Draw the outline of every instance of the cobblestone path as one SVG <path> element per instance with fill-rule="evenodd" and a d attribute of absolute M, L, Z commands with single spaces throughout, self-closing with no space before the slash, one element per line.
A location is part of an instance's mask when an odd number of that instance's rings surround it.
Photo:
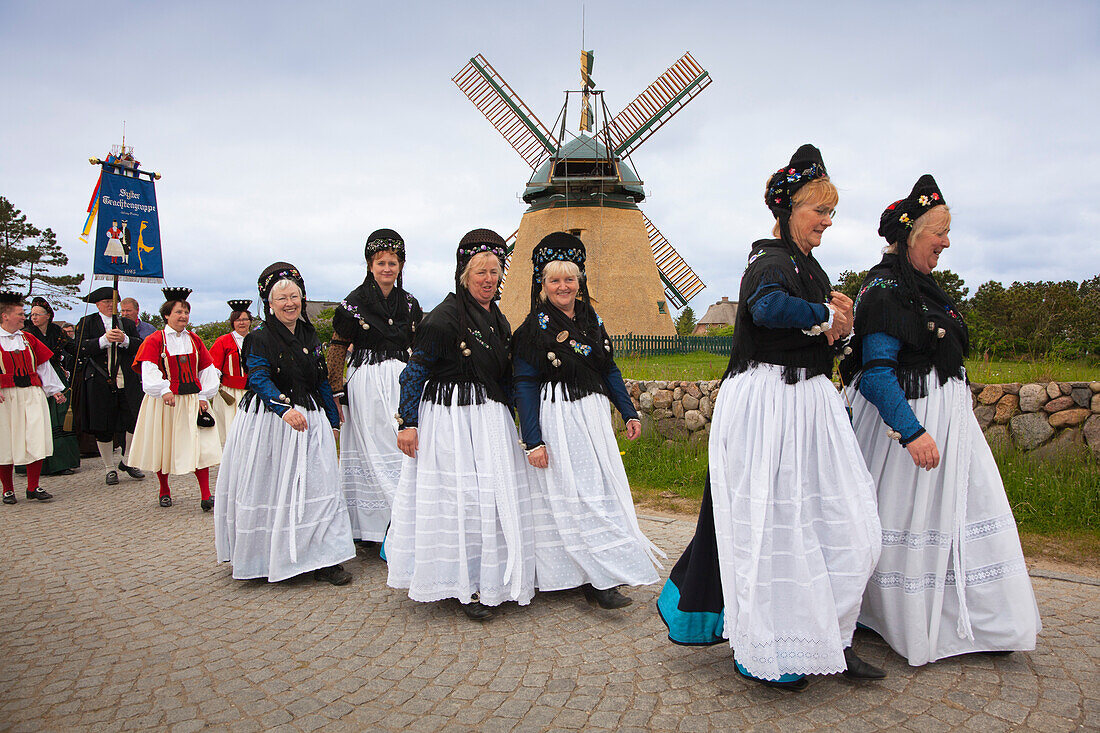
<path fill-rule="evenodd" d="M 505 606 L 499 616 L 483 626 L 468 621 L 451 604 L 418 604 L 385 585 L 385 565 L 378 557 L 361 556 L 345 566 L 355 575 L 351 585 L 339 588 L 301 578 L 278 584 L 232 581 L 229 567 L 215 562 L 212 514 L 201 514 L 195 479 L 172 478 L 175 507 L 157 507 L 155 477 L 106 488 L 93 459 L 77 475 L 42 482 L 57 498 L 47 505 L 21 500 L 0 510 L 5 557 L 0 570 L 0 729 L 9 730 L 464 730 L 479 731 L 626 730 L 910 730 L 928 733 L 949 729 L 1063 731 L 1100 728 L 1100 586 L 1047 578 L 1034 578 L 1045 627 L 1037 651 L 1002 657 L 971 655 L 912 670 L 874 635 L 858 631 L 856 643 L 865 659 L 888 669 L 888 680 L 858 685 L 833 677 L 816 679 L 802 694 L 782 693 L 746 683 L 735 676 L 728 647 L 682 648 L 670 644 L 653 605 L 660 587 L 628 590 L 637 602 L 624 611 L 608 612 L 589 607 L 578 592 L 540 593 L 529 607 Z M 691 537 L 693 521 L 643 518 L 643 530 L 675 560 Z"/>

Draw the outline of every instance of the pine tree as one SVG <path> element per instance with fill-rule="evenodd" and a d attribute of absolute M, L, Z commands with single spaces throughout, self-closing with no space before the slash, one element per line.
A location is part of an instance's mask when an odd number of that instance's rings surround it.
<path fill-rule="evenodd" d="M 69 259 L 57 242 L 55 233 L 49 228 L 39 229 L 28 221 L 25 215 L 17 209 L 4 197 L 0 196 L 0 288 L 22 291 L 27 297 L 36 296 L 45 297 L 56 307 L 69 305 L 77 299 L 84 275 L 51 274 L 54 269 L 67 267 Z"/>
<path fill-rule="evenodd" d="M 675 324 L 677 334 L 682 335 L 691 335 L 696 325 L 696 318 L 693 310 L 690 306 L 686 306 L 679 315 Z"/>

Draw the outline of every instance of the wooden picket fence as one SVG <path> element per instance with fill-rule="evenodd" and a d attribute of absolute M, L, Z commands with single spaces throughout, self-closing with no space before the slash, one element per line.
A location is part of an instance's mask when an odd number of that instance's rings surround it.
<path fill-rule="evenodd" d="M 617 356 L 636 356 L 640 357 L 657 355 L 684 354 L 702 351 L 722 355 L 728 355 L 732 349 L 733 336 L 659 336 L 627 334 L 611 336 L 612 343 Z"/>

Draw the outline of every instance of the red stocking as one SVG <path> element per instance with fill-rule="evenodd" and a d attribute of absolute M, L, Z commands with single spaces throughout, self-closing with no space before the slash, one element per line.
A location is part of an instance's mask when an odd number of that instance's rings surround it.
<path fill-rule="evenodd" d="M 205 500 L 210 498 L 211 494 L 209 486 L 209 468 L 203 468 L 195 470 L 195 475 L 198 481 L 200 488 L 201 499 Z"/>
<path fill-rule="evenodd" d="M 170 496 L 170 491 L 168 483 L 168 475 L 157 470 L 157 476 L 160 487 L 159 496 L 163 497 L 166 496 Z"/>
<path fill-rule="evenodd" d="M 2 484 L 4 494 L 5 493 L 14 492 L 13 475 L 14 464 L 8 464 L 6 465 L 0 465 L 0 484 Z"/>
<path fill-rule="evenodd" d="M 26 466 L 27 476 L 27 491 L 31 492 L 35 490 L 39 487 L 39 480 L 44 459 L 41 459 Z"/>

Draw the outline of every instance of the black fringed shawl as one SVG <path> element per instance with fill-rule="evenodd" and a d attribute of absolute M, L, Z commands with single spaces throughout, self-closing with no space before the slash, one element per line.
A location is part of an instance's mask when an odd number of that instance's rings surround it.
<path fill-rule="evenodd" d="M 758 240 L 753 245 L 741 283 L 733 346 L 725 376 L 737 374 L 762 363 L 782 366 L 785 383 L 791 384 L 820 375 L 831 375 L 834 353 L 825 335 L 808 336 L 799 328 L 768 328 L 753 322 L 749 300 L 760 286 L 770 282 L 781 282 L 792 296 L 814 303 L 823 303 L 831 291 L 831 286 L 827 275 L 813 256 L 804 254 L 795 247 L 790 247 L 782 240 Z"/>
<path fill-rule="evenodd" d="M 415 352 L 422 351 L 435 361 L 429 365 L 429 376 L 424 388 L 423 399 L 438 404 L 450 406 L 457 386 L 457 406 L 484 404 L 487 399 L 507 405 L 511 403 L 511 365 L 509 354 L 511 331 L 509 324 L 494 301 L 487 310 L 475 301 L 465 288 L 460 288 L 458 294 L 451 293 L 425 317 L 417 329 L 413 345 L 414 353 L 412 361 L 418 361 Z"/>
<path fill-rule="evenodd" d="M 927 396 L 926 376 L 934 369 L 941 387 L 952 377 L 965 378 L 964 361 L 969 354 L 969 336 L 968 329 L 955 304 L 931 276 L 912 270 L 913 279 L 918 291 L 917 298 L 913 298 L 900 283 L 898 254 L 886 254 L 880 263 L 870 270 L 862 285 L 855 302 L 854 335 L 850 343 L 853 351 L 842 363 L 841 374 L 849 384 L 862 370 L 862 337 L 874 333 L 885 333 L 899 340 L 902 344 L 895 369 L 899 384 L 908 400 Z M 915 301 L 919 301 L 922 307 L 918 311 Z"/>
<path fill-rule="evenodd" d="M 356 367 L 366 364 L 377 364 L 390 359 L 397 359 L 407 363 L 415 331 L 424 315 L 416 299 L 401 288 L 395 286 L 387 296 L 383 296 L 377 283 L 369 273 L 363 283 L 346 297 L 336 309 L 333 319 L 334 332 L 337 337 L 351 344 L 349 366 Z"/>
<path fill-rule="evenodd" d="M 325 409 L 320 386 L 327 380 L 327 370 L 319 339 L 312 324 L 302 319 L 296 321 L 293 333 L 280 322 L 273 318 L 246 336 L 242 347 L 241 360 L 245 364 L 252 354 L 266 360 L 269 366 L 267 375 L 281 394 L 287 396 L 293 405 L 310 409 Z M 250 384 L 254 374 L 250 368 Z"/>
<path fill-rule="evenodd" d="M 578 299 L 575 304 L 574 318 L 570 319 L 554 305 L 544 301 L 537 310 L 531 311 L 521 326 L 516 330 L 513 340 L 513 354 L 538 370 L 541 382 L 560 386 L 560 392 L 565 400 L 574 401 L 595 393 L 608 395 L 604 377 L 613 364 L 612 345 L 602 320 L 588 304 Z M 561 363 L 554 367 L 554 360 Z"/>

